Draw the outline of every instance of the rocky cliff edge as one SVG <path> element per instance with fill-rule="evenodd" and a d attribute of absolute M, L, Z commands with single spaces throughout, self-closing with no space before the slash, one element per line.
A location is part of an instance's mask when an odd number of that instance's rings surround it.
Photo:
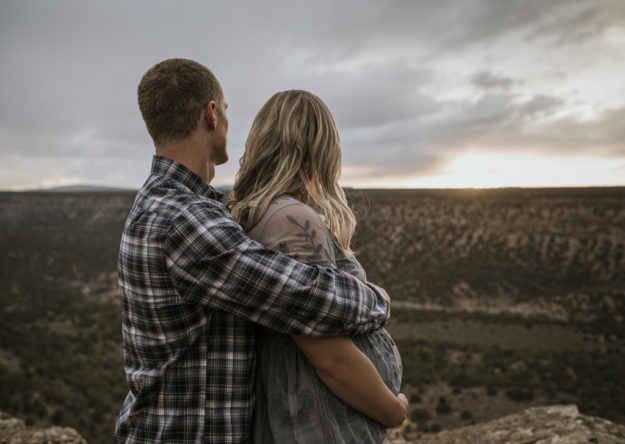
<path fill-rule="evenodd" d="M 0 444 L 87 444 L 85 440 L 72 428 L 55 426 L 47 428 L 39 428 L 27 427 L 23 421 L 12 417 L 6 413 L 0 412 Z"/>
<path fill-rule="evenodd" d="M 557 405 L 553 406 L 530 408 L 517 413 L 487 422 L 446 431 L 432 435 L 410 436 L 406 431 L 406 426 L 392 431 L 389 435 L 390 444 L 532 444 L 625 444 L 625 425 L 617 424 L 604 419 L 580 414 L 576 405 Z"/>
<path fill-rule="evenodd" d="M 580 414 L 576 405 L 557 405 L 553 406 L 530 408 L 517 413 L 487 422 L 437 433 L 433 435 L 412 436 L 407 431 L 410 425 L 408 421 L 403 427 L 389 431 L 389 444 L 531 444 L 625 444 L 625 425 L 617 424 L 604 419 Z M 0 444 L 88 444 L 73 428 L 56 426 L 43 429 L 26 427 L 23 421 L 0 412 Z"/>

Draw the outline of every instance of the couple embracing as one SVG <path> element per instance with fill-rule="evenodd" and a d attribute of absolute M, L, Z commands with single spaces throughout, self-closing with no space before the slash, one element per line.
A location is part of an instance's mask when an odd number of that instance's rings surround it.
<path fill-rule="evenodd" d="M 149 177 L 138 193 L 123 230 L 118 265 L 125 370 L 130 389 L 116 421 L 116 443 L 383 443 L 386 427 L 398 426 L 406 416 L 407 400 L 400 392 L 401 361 L 393 340 L 384 329 L 390 304 L 386 291 L 368 282 L 349 245 L 356 223 L 339 183 L 341 156 L 338 131 L 330 111 L 318 97 L 305 91 L 283 91 L 270 98 L 254 119 L 232 193 L 226 198 L 210 185 L 217 165 L 227 162 L 228 121 L 224 93 L 212 72 L 201 64 L 185 59 L 168 59 L 154 66 L 144 76 L 138 88 L 139 107 L 156 149 Z"/>

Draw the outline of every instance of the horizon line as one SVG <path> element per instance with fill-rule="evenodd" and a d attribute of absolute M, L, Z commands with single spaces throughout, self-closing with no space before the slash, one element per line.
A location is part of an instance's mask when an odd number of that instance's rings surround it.
<path fill-rule="evenodd" d="M 538 185 L 532 186 L 515 186 L 515 185 L 495 187 L 474 187 L 470 186 L 462 187 L 385 187 L 387 186 L 367 187 L 341 186 L 345 190 L 494 190 L 517 189 L 590 189 L 613 188 L 625 188 L 625 184 L 615 184 L 609 185 L 559 185 L 555 186 L 551 185 L 547 186 Z M 123 192 L 137 192 L 140 188 L 131 188 L 119 186 L 91 184 L 75 184 L 71 185 L 64 185 L 49 187 L 0 188 L 0 192 L 14 192 L 18 193 L 23 192 L 69 192 L 73 191 L 78 192 L 98 191 Z M 232 184 L 224 185 L 211 185 L 215 188 L 220 189 L 232 189 Z"/>

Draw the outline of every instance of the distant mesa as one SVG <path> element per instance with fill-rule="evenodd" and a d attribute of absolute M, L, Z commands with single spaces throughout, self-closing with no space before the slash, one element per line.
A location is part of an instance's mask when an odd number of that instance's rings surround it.
<path fill-rule="evenodd" d="M 223 185 L 221 186 L 215 186 L 216 189 L 226 194 L 230 193 L 232 190 L 232 185 Z"/>
<path fill-rule="evenodd" d="M 62 186 L 42 189 L 32 190 L 34 192 L 60 192 L 58 193 L 66 192 L 70 193 L 79 192 L 135 192 L 138 190 L 134 189 L 122 188 L 106 186 L 81 184 L 77 185 Z"/>
<path fill-rule="evenodd" d="M 63 193 L 79 193 L 83 192 L 88 193 L 93 192 L 108 193 L 131 192 L 137 192 L 137 189 L 124 188 L 98 185 L 79 184 L 77 185 L 61 186 L 41 189 L 31 190 L 28 192 L 40 192 Z M 214 187 L 224 193 L 229 193 L 232 189 L 232 185 L 224 185 Z"/>

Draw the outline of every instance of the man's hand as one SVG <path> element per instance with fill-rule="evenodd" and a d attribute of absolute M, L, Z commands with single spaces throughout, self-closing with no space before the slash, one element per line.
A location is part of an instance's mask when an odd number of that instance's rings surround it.
<path fill-rule="evenodd" d="M 391 301 L 390 297 L 386 291 L 383 288 L 369 282 L 369 285 L 373 286 L 376 289 L 381 293 L 386 300 L 388 304 L 387 317 L 385 324 L 385 327 L 389 322 L 391 318 Z"/>

